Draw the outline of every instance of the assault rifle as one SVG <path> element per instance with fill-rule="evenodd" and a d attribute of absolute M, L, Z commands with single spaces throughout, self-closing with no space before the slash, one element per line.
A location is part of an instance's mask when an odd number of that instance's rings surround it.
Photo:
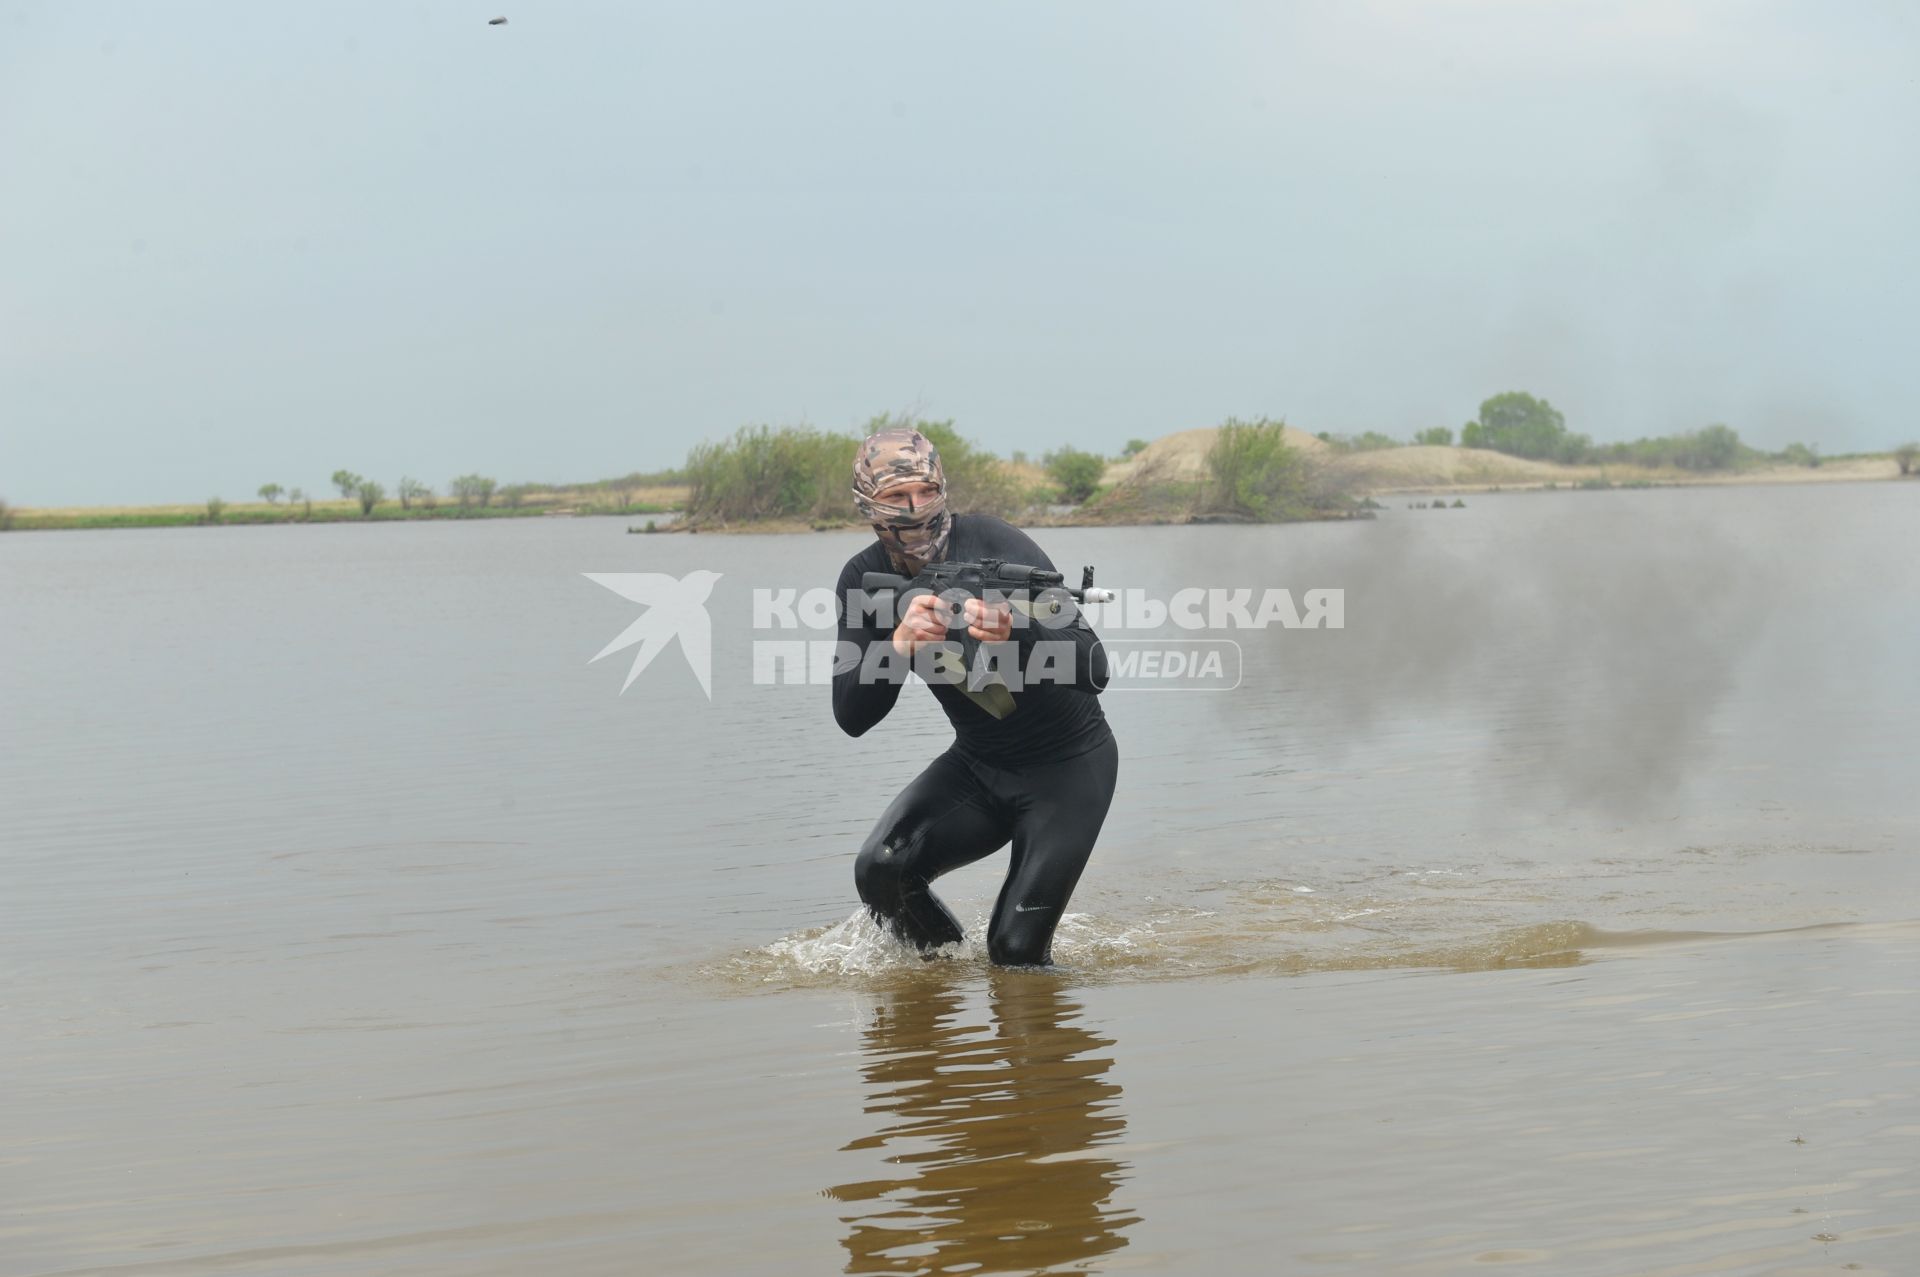
<path fill-rule="evenodd" d="M 862 590 L 869 596 L 890 592 L 895 598 L 893 616 L 896 623 L 910 600 L 918 594 L 931 594 L 947 605 L 949 641 L 957 641 L 968 690 L 979 691 L 983 679 L 976 665 L 980 642 L 969 633 L 964 615 L 964 603 L 967 598 L 1007 602 L 1036 621 L 1046 625 L 1067 612 L 1069 604 L 1109 602 L 1115 597 L 1111 591 L 1093 587 L 1094 567 L 1084 566 L 1079 588 L 1068 588 L 1062 573 L 1048 569 L 1008 563 L 998 559 L 985 559 L 975 562 L 945 562 L 928 564 L 912 579 L 889 573 L 869 572 L 862 575 Z"/>

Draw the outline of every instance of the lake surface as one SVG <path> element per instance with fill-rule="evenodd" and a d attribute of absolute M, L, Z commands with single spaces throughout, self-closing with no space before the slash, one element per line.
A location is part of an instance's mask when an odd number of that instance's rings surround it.
<path fill-rule="evenodd" d="M 1056 562 L 1165 599 L 1180 587 L 1344 589 L 1344 629 L 1238 631 L 1234 691 L 1109 692 L 1122 786 L 1046 973 L 991 971 L 979 942 L 1004 855 L 941 880 L 972 941 L 933 963 L 898 952 L 853 907 L 852 857 L 873 819 L 950 736 L 922 687 L 864 739 L 836 731 L 823 687 L 754 681 L 755 640 L 823 637 L 754 630 L 753 591 L 828 587 L 861 536 L 630 536 L 616 519 L 141 530 L 0 536 L 0 813 L 0 1058 L 9 1094 L 0 1139 L 0 1274 L 1246 1272 L 1839 1273 L 1920 1271 L 1920 484 L 1471 495 L 1462 510 L 1387 509 L 1371 523 L 1039 531 Z M 711 700 L 678 646 L 662 651 L 622 695 L 632 650 L 588 662 L 643 611 L 583 573 L 687 573 L 713 571 Z"/>

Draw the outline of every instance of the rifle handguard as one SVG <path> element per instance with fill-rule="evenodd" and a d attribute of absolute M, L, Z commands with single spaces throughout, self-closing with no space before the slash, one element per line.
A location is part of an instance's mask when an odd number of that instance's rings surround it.
<path fill-rule="evenodd" d="M 864 572 L 860 586 L 868 596 L 888 591 L 897 594 L 924 591 L 938 597 L 954 589 L 977 599 L 984 590 L 1001 594 L 1032 617 L 1057 616 L 1066 610 L 1059 596 L 1064 595 L 1081 604 L 1114 601 L 1114 592 L 1092 587 L 1093 567 L 1085 567 L 1079 589 L 1067 587 L 1061 572 L 988 559 L 975 563 L 930 563 L 914 579 L 883 572 Z M 957 642 L 968 687 L 974 687 L 979 643 L 963 625 L 949 639 Z"/>

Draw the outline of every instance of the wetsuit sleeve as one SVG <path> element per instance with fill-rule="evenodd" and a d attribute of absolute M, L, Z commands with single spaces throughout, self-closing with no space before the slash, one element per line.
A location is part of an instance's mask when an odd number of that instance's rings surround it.
<path fill-rule="evenodd" d="M 1052 628 L 1036 623 L 1014 627 L 1014 638 L 1024 652 L 1040 641 L 1072 640 L 1074 646 L 1074 671 L 1071 685 L 1097 694 L 1105 689 L 1109 680 L 1107 657 L 1103 645 L 1082 613 L 1068 626 Z M 1001 521 L 993 531 L 991 553 L 1009 562 L 1041 567 L 1050 571 L 1058 570 L 1042 549 L 1024 532 Z"/>
<path fill-rule="evenodd" d="M 885 645 L 887 652 L 874 655 L 891 656 L 892 633 L 869 623 L 847 606 L 850 592 L 859 589 L 861 574 L 857 558 L 844 567 L 834 594 L 838 625 L 832 689 L 833 710 L 837 724 L 850 736 L 860 737 L 889 713 L 897 701 L 904 678 L 892 675 L 897 662 L 869 660 L 869 652 L 877 645 Z"/>

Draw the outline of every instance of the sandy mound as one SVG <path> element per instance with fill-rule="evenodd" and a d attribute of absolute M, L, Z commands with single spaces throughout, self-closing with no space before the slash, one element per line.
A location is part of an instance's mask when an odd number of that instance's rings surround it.
<path fill-rule="evenodd" d="M 1437 486 L 1514 486 L 1574 482 L 1598 474 L 1598 469 L 1519 458 L 1488 450 L 1435 446 L 1409 446 L 1349 454 L 1336 463 L 1357 487 L 1370 491 Z"/>
<path fill-rule="evenodd" d="M 1183 431 L 1161 437 L 1133 458 L 1110 463 L 1102 481 L 1108 485 L 1120 484 L 1144 466 L 1169 479 L 1192 480 L 1203 477 L 1206 467 L 1206 458 L 1218 434 L 1218 426 Z M 1327 445 L 1310 434 L 1292 427 L 1283 427 L 1287 444 L 1308 453 L 1327 452 Z"/>
<path fill-rule="evenodd" d="M 1294 427 L 1285 427 L 1285 441 L 1305 455 L 1332 466 L 1355 488 L 1366 491 L 1428 486 L 1523 485 L 1576 481 L 1598 471 L 1509 457 L 1496 452 L 1432 446 L 1413 446 L 1362 453 L 1340 454 L 1315 436 Z M 1188 481 L 1204 478 L 1207 455 L 1219 433 L 1216 427 L 1187 430 L 1164 436 L 1131 459 L 1110 464 L 1103 479 L 1107 485 L 1118 485 L 1142 470 L 1160 479 Z"/>

